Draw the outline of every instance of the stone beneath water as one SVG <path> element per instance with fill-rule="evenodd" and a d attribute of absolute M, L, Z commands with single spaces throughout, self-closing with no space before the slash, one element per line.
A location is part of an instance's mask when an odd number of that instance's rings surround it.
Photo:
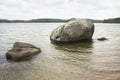
<path fill-rule="evenodd" d="M 16 42 L 13 46 L 13 48 L 9 50 L 6 54 L 6 58 L 9 60 L 20 61 L 18 60 L 23 60 L 29 57 L 39 53 L 41 52 L 41 49 L 33 45 L 28 43 Z"/>
<path fill-rule="evenodd" d="M 96 39 L 100 41 L 109 40 L 107 38 L 103 37 Z"/>
<path fill-rule="evenodd" d="M 55 43 L 63 42 L 63 43 L 67 42 L 71 42 L 83 40 L 92 39 L 92 38 L 94 31 L 94 25 L 90 20 L 84 19 L 72 19 L 72 20 L 65 24 L 60 26 L 53 30 L 50 36 L 51 41 Z"/>

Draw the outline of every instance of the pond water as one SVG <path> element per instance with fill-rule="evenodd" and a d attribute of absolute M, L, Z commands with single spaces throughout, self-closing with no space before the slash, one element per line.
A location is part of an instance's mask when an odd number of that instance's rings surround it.
<path fill-rule="evenodd" d="M 0 80 L 120 80 L 120 24 L 111 24 L 95 23 L 95 31 L 93 36 L 93 40 L 90 42 L 80 42 L 63 45 L 63 44 L 59 45 L 55 45 L 51 43 L 49 37 L 52 30 L 60 25 L 65 23 L 0 23 Z M 6 60 L 5 55 L 8 50 L 12 47 L 15 42 L 25 42 L 33 44 L 41 48 L 42 52 L 39 54 L 33 57 L 29 60 L 18 62 L 10 61 Z M 105 37 L 109 39 L 105 41 L 99 41 L 96 39 L 101 37 Z"/>

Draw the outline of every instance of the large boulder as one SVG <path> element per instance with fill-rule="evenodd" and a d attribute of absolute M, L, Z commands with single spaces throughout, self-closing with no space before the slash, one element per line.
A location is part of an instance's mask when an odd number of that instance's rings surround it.
<path fill-rule="evenodd" d="M 51 35 L 50 36 L 51 41 L 56 43 L 57 42 L 70 42 L 83 40 L 92 39 L 92 38 L 94 31 L 94 23 L 93 25 L 92 21 L 85 19 L 73 19 L 71 20 L 67 23 L 58 27 L 52 31 Z"/>
<path fill-rule="evenodd" d="M 33 45 L 28 43 L 16 42 L 15 44 L 14 42 L 13 48 L 9 50 L 6 54 L 6 58 L 9 60 L 20 61 L 18 60 L 23 60 L 29 57 L 39 53 L 41 52 L 41 49 Z"/>

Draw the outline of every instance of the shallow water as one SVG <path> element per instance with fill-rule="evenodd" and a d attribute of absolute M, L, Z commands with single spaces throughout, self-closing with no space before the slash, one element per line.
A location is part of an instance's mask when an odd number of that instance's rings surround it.
<path fill-rule="evenodd" d="M 94 39 L 90 42 L 86 42 L 80 43 L 80 42 L 63 45 L 55 45 L 50 42 L 49 37 L 50 34 L 53 29 L 64 23 L 1 23 L 0 26 L 0 80 L 120 80 L 120 46 L 119 48 L 120 42 L 120 24 L 108 24 L 96 23 L 95 26 L 95 32 L 93 38 Z M 32 57 L 32 59 L 20 62 L 8 61 L 7 61 L 5 57 L 5 53 L 11 48 L 14 43 L 15 42 L 19 42 L 17 41 L 31 43 L 41 48 L 42 52 L 36 56 Z M 109 39 L 106 41 L 99 41 L 96 39 L 100 37 L 106 37 Z"/>

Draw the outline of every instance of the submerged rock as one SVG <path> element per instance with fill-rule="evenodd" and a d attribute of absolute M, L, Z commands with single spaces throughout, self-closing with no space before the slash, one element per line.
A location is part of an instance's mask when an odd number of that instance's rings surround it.
<path fill-rule="evenodd" d="M 50 36 L 51 41 L 56 43 L 57 42 L 70 42 L 83 40 L 92 39 L 92 38 L 94 31 L 94 25 L 90 20 L 84 19 L 74 19 L 65 24 L 60 26 L 53 30 Z"/>
<path fill-rule="evenodd" d="M 32 56 L 41 52 L 41 49 L 33 45 L 28 43 L 16 42 L 13 46 L 13 48 L 9 50 L 6 54 L 6 58 L 9 60 L 15 60 L 13 61 L 23 60 L 31 56 Z"/>
<path fill-rule="evenodd" d="M 109 40 L 107 38 L 103 37 L 96 39 L 100 41 Z"/>

